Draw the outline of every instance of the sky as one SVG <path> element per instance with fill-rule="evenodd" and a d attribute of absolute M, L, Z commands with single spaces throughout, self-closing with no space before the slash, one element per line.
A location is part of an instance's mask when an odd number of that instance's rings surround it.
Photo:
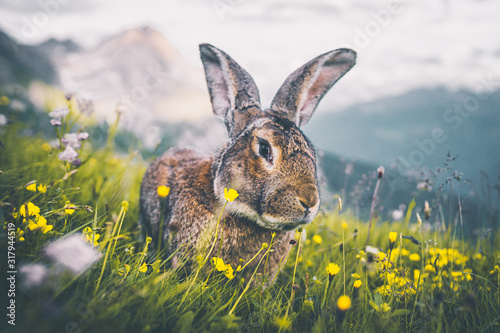
<path fill-rule="evenodd" d="M 200 67 L 198 43 L 208 42 L 226 51 L 252 74 L 261 91 L 263 106 L 268 106 L 274 94 L 289 73 L 317 55 L 341 47 L 349 47 L 358 52 L 357 65 L 327 94 L 317 111 L 338 110 L 347 105 L 375 100 L 382 97 L 397 95 L 413 89 L 443 86 L 453 90 L 463 88 L 483 90 L 481 83 L 486 77 L 500 73 L 500 45 L 498 37 L 500 30 L 500 2 L 492 0 L 397 0 L 385 1 L 363 0 L 275 0 L 228 0 L 140 1 L 110 0 L 106 1 L 46 0 L 28 2 L 5 0 L 0 3 L 0 28 L 22 43 L 35 44 L 51 37 L 62 39 L 70 38 L 88 48 L 96 47 L 103 39 L 127 29 L 148 25 L 162 32 L 175 47 L 195 66 Z"/>

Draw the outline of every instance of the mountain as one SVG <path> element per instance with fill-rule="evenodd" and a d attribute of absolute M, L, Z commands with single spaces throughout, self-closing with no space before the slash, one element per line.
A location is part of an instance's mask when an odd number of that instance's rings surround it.
<path fill-rule="evenodd" d="M 155 145 L 161 133 L 158 123 L 168 121 L 177 121 L 191 119 L 199 114 L 208 115 L 212 112 L 204 77 L 203 71 L 187 62 L 180 52 L 158 31 L 147 28 L 132 29 L 106 39 L 93 50 L 79 50 L 72 47 L 72 53 L 57 62 L 57 68 L 61 76 L 61 85 L 66 91 L 75 92 L 94 101 L 97 114 L 111 122 L 116 118 L 116 110 L 120 111 L 122 125 L 144 139 L 145 145 L 151 148 Z"/>
<path fill-rule="evenodd" d="M 0 85 L 11 84 L 17 83 L 26 86 L 34 79 L 50 84 L 56 84 L 58 81 L 58 74 L 50 58 L 43 52 L 38 49 L 38 47 L 19 44 L 13 39 L 0 30 Z"/>
<path fill-rule="evenodd" d="M 443 167 L 448 152 L 459 157 L 450 165 L 478 186 L 485 174 L 489 184 L 494 185 L 498 180 L 500 157 L 499 149 L 500 137 L 500 90 L 475 94 L 471 91 L 463 90 L 452 92 L 443 88 L 413 91 L 397 97 L 386 98 L 370 103 L 352 106 L 339 112 L 315 115 L 304 130 L 317 147 L 326 151 L 350 158 L 380 164 L 402 176 L 414 175 L 421 170 Z"/>

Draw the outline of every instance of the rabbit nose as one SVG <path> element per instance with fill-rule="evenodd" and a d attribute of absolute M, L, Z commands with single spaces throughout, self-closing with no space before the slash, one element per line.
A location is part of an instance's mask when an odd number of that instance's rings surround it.
<path fill-rule="evenodd" d="M 299 187 L 297 191 L 298 198 L 302 206 L 307 210 L 313 207 L 317 204 L 319 200 L 318 195 L 318 191 L 316 186 L 311 184 L 307 184 L 309 185 L 304 185 Z"/>

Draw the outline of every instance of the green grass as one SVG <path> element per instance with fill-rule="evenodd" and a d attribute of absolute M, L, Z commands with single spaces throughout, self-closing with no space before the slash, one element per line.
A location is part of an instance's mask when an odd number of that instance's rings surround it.
<path fill-rule="evenodd" d="M 41 332 L 159 332 L 220 331 L 365 332 L 497 332 L 500 328 L 500 270 L 494 266 L 500 264 L 500 234 L 497 229 L 480 241 L 481 234 L 463 238 L 460 224 L 437 230 L 420 228 L 415 215 L 411 213 L 409 223 L 392 223 L 380 221 L 372 226 L 370 245 L 384 253 L 375 254 L 366 252 L 367 222 L 356 220 L 347 210 L 341 214 L 337 208 L 322 212 L 305 230 L 306 237 L 294 246 L 282 271 L 271 286 L 263 289 L 261 275 L 256 275 L 250 288 L 245 289 L 249 281 L 242 281 L 234 266 L 235 277 L 229 280 L 224 273 L 214 270 L 205 286 L 211 266 L 208 262 L 198 274 L 187 275 L 183 265 L 171 269 L 168 257 L 157 261 L 156 253 L 148 253 L 147 244 L 139 241 L 138 218 L 139 185 L 148 163 L 135 151 L 120 155 L 114 148 L 115 128 L 111 127 L 107 145 L 99 145 L 90 138 L 79 152 L 82 164 L 76 167 L 59 160 L 57 155 L 61 150 L 47 147 L 47 137 L 54 133 L 39 132 L 29 136 L 23 133 L 27 125 L 15 121 L 16 114 L 7 113 L 13 123 L 1 129 L 0 138 L 6 149 L 0 148 L 0 215 L 2 223 L 14 223 L 24 234 L 17 233 L 15 248 L 17 269 L 26 264 L 37 263 L 47 267 L 48 276 L 39 287 L 23 288 L 19 273 L 16 297 L 16 327 L 8 326 L 4 317 L 1 324 L 7 332 L 27 332 L 35 329 Z M 76 276 L 63 270 L 45 256 L 43 249 L 50 242 L 85 230 L 90 238 L 100 235 L 96 248 L 103 256 L 86 271 Z M 52 231 L 31 230 L 18 212 L 27 201 L 36 205 Z M 345 313 L 337 309 L 337 299 L 345 293 L 353 302 Z M 33 181 L 48 186 L 45 193 L 29 191 L 25 188 Z M 418 242 L 398 237 L 391 250 L 389 231 L 412 237 Z M 329 263 L 339 264 L 341 270 L 330 280 L 326 270 Z M 6 229 L 2 229 L 1 247 L 6 253 L 7 245 Z M 6 257 L 2 256 L 2 274 L 7 274 Z M 353 285 L 358 278 L 362 283 L 358 290 Z M 271 246 L 254 260 L 260 260 Z M 73 119 L 77 113 L 73 110 L 69 117 Z M 77 122 L 71 131 L 80 129 Z"/>

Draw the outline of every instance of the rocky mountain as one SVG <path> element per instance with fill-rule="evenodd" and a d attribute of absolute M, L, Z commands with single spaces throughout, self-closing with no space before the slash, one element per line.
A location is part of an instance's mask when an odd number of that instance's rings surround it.
<path fill-rule="evenodd" d="M 0 85 L 11 84 L 19 84 L 26 86 L 34 79 L 50 84 L 55 84 L 59 81 L 57 71 L 50 58 L 36 46 L 32 46 L 20 44 L 6 34 L 0 31 Z"/>

